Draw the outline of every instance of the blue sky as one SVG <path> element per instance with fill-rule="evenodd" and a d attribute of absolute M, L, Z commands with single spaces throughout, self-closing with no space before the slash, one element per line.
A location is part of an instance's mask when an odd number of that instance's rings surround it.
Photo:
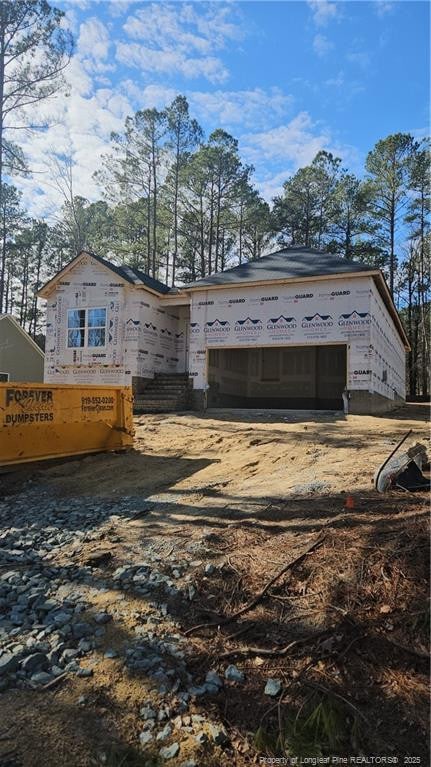
<path fill-rule="evenodd" d="M 379 2 L 312 0 L 308 2 L 149 2 L 63 0 L 56 4 L 66 12 L 66 22 L 76 37 L 76 52 L 67 74 L 71 93 L 44 106 L 44 113 L 51 118 L 52 126 L 47 132 L 25 138 L 24 148 L 37 175 L 20 182 L 25 202 L 36 215 L 55 214 L 62 197 L 50 182 L 49 157 L 58 152 L 69 152 L 73 160 L 75 192 L 94 200 L 101 194 L 92 177 L 108 147 L 110 130 L 121 130 L 125 117 L 139 108 L 165 106 L 178 92 L 188 95 L 192 111 L 207 133 L 220 126 L 238 137 L 242 158 L 255 166 L 255 181 L 267 200 L 280 191 L 284 178 L 311 160 L 321 147 L 339 154 L 348 168 L 360 173 L 367 152 L 377 140 L 393 132 L 408 131 L 420 136 L 427 134 L 429 103 L 429 4 L 423 1 Z"/>

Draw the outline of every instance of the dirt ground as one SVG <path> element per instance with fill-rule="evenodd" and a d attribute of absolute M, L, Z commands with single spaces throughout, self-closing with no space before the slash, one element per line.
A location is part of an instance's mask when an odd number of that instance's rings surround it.
<path fill-rule="evenodd" d="M 64 560 L 83 561 L 95 553 L 109 552 L 109 563 L 101 566 L 105 580 L 121 564 L 141 561 L 149 547 L 158 552 L 162 565 L 198 559 L 216 566 L 211 577 L 197 567 L 194 576 L 195 598 L 187 603 L 176 600 L 168 606 L 182 636 L 187 636 L 189 664 L 194 672 L 216 669 L 222 676 L 227 663 L 234 663 L 245 673 L 245 684 L 228 684 L 216 697 L 191 699 L 191 712 L 213 714 L 225 727 L 230 741 L 222 747 L 194 743 L 185 737 L 180 756 L 166 763 L 173 767 L 188 763 L 201 767 L 255 764 L 260 756 L 349 754 L 415 757 L 427 765 L 428 685 L 427 647 L 429 626 L 428 581 L 428 503 L 424 495 L 393 491 L 383 496 L 373 491 L 373 473 L 407 431 L 412 430 L 406 446 L 421 442 L 429 448 L 428 406 L 409 405 L 388 417 L 217 412 L 206 414 L 143 415 L 136 418 L 136 450 L 126 453 L 99 455 L 2 475 L 0 483 L 1 494 L 8 498 L 38 487 L 63 499 L 78 498 L 103 504 L 129 497 L 131 512 L 110 520 L 102 539 L 63 553 Z M 66 678 L 45 692 L 9 690 L 0 696 L 0 767 L 82 767 L 107 763 L 111 767 L 163 764 L 157 756 L 136 747 L 140 704 L 148 691 L 144 677 L 126 672 L 120 661 L 107 661 L 102 656 L 92 679 Z M 108 646 L 121 648 L 140 611 L 151 612 L 151 606 L 127 593 L 130 616 L 119 625 L 109 624 Z M 282 568 L 299 557 L 299 561 L 283 574 L 257 604 L 233 619 L 232 614 L 247 605 Z M 94 590 L 94 608 L 109 608 L 118 597 L 118 591 Z M 275 699 L 263 694 L 268 678 L 280 679 L 283 692 Z M 82 694 L 89 700 L 85 708 L 76 703 Z M 345 508 L 347 494 L 353 497 L 353 508 Z"/>

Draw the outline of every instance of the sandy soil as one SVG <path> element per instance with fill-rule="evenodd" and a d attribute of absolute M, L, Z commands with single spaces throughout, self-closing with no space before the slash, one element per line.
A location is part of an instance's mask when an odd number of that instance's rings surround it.
<path fill-rule="evenodd" d="M 253 414 L 243 410 L 241 417 L 221 412 L 215 415 L 199 416 L 188 414 L 143 416 L 135 418 L 136 434 L 136 450 L 127 454 L 102 455 L 69 462 L 44 471 L 43 478 L 63 493 L 75 493 L 78 475 L 81 493 L 114 497 L 118 494 L 149 494 L 168 490 L 197 498 L 205 496 L 213 488 L 212 495 L 219 499 L 249 501 L 253 504 L 277 497 L 286 497 L 311 491 L 334 493 L 370 490 L 375 469 L 391 451 L 398 440 L 411 428 L 413 432 L 407 446 L 418 440 L 429 444 L 428 409 L 427 405 L 410 405 L 388 417 L 323 415 L 307 416 Z"/>
<path fill-rule="evenodd" d="M 419 441 L 429 446 L 428 407 L 411 405 L 388 417 L 266 414 L 182 414 L 136 417 L 136 449 L 127 453 L 92 456 L 36 469 L 29 480 L 65 498 L 79 496 L 110 500 L 127 496 L 136 500 L 136 518 L 119 518 L 98 547 L 113 554 L 113 565 L 141 560 L 148 546 L 156 547 L 162 557 L 187 558 L 191 540 L 202 546 L 203 557 L 225 568 L 219 582 L 203 580 L 194 606 L 179 607 L 177 618 L 184 631 L 210 616 L 228 614 L 251 598 L 273 574 L 325 530 L 325 546 L 310 557 L 318 569 L 312 570 L 306 561 L 266 608 L 260 607 L 247 616 L 248 623 L 229 626 L 249 634 L 234 642 L 229 632 L 190 637 L 197 665 L 213 668 L 222 651 L 242 649 L 248 642 L 281 646 L 305 631 L 326 629 L 346 641 L 338 655 L 344 658 L 359 636 L 380 636 L 390 611 L 394 643 L 364 650 L 381 662 L 372 684 L 380 684 L 373 706 L 363 701 L 372 718 L 379 716 L 393 753 L 410 753 L 418 727 L 423 750 L 425 720 L 423 699 L 427 686 L 421 659 L 418 668 L 400 650 L 402 657 L 382 670 L 382 659 L 398 645 L 405 646 L 415 634 L 395 635 L 404 620 L 401 614 L 414 604 L 420 614 L 427 586 L 424 574 L 398 579 L 396 593 L 389 595 L 386 561 L 395 569 L 393 549 L 387 549 L 388 532 L 399 536 L 400 561 L 395 566 L 405 575 L 412 562 L 406 563 L 416 539 L 423 546 L 422 520 L 427 514 L 424 498 L 393 492 L 382 498 L 373 489 L 373 474 L 404 434 L 412 428 L 407 447 Z M 119 664 L 102 662 L 93 681 L 74 679 L 48 693 L 7 693 L 0 708 L 6 730 L 19 720 L 26 746 L 20 749 L 25 767 L 99 765 L 96 756 L 111 733 L 123 743 L 136 743 L 136 711 L 143 698 L 143 681 L 126 675 Z M 310 663 L 311 651 L 300 654 L 295 662 L 254 658 L 246 662 L 249 682 L 240 695 L 235 689 L 213 704 L 229 729 L 232 745 L 227 755 L 219 751 L 194 754 L 198 767 L 253 764 L 260 749 L 250 745 L 271 701 L 256 692 L 269 675 L 291 680 Z M 6 492 L 22 491 L 29 479 L 29 470 L 4 476 L 3 487 Z M 320 654 L 317 661 L 327 686 L 346 672 L 327 665 L 327 654 Z M 355 700 L 354 685 L 365 683 L 354 674 L 371 674 L 361 658 L 345 685 Z M 112 756 L 111 766 L 157 764 L 137 757 L 134 749 L 130 756 Z M 359 632 L 345 620 L 358 603 L 364 625 Z M 108 606 L 114 595 L 106 592 L 95 597 L 95 607 Z M 76 706 L 77 697 L 84 692 L 94 704 L 85 710 Z M 378 704 L 383 688 L 385 700 L 396 699 L 395 708 Z M 80 550 L 81 560 L 96 550 L 91 543 Z M 355 509 L 345 510 L 345 494 L 353 495 Z M 421 637 L 416 648 L 418 659 L 425 651 Z M 110 647 L 116 642 L 114 625 L 108 638 Z M 0 760 L 0 767 L 13 767 L 14 763 Z M 131 613 L 143 607 L 131 602 Z M 53 755 L 42 755 L 48 743 Z M 194 710 L 208 706 L 201 700 Z M 286 599 L 292 611 L 285 614 Z M 401 740 L 393 747 L 396 732 Z M 398 721 L 393 712 L 401 707 Z"/>

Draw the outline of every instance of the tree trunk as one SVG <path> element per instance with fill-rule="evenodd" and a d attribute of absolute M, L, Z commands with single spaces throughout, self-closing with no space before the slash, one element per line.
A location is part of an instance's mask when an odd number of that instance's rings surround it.
<path fill-rule="evenodd" d="M 3 118 L 4 90 L 5 68 L 5 7 L 3 2 L 0 2 L 0 210 L 3 210 L 3 135 L 4 131 Z M 5 224 L 3 223 L 4 228 L 3 237 L 2 258 L 0 280 L 0 314 L 2 313 L 4 304 L 4 286 L 5 272 L 6 268 L 5 261 Z"/>

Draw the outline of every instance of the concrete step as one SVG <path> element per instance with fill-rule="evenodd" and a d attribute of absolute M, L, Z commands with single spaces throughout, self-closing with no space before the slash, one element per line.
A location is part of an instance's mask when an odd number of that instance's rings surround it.
<path fill-rule="evenodd" d="M 186 396 L 188 390 L 182 389 L 175 389 L 155 388 L 151 387 L 145 389 L 141 396 L 153 396 L 157 397 L 172 396 Z"/>
<path fill-rule="evenodd" d="M 176 381 L 151 381 L 151 383 L 147 384 L 144 390 L 145 391 L 148 389 L 189 389 L 188 385 L 185 383 L 179 383 Z"/>
<path fill-rule="evenodd" d="M 177 406 L 186 406 L 186 402 L 184 399 L 174 398 L 149 398 L 145 399 L 135 400 L 134 405 L 135 409 L 143 407 L 152 406 L 164 407 Z"/>
<path fill-rule="evenodd" d="M 136 396 L 143 397 L 148 397 L 163 398 L 166 396 L 186 396 L 188 390 L 182 389 L 172 389 L 156 388 L 150 387 L 152 388 L 147 388 L 141 393 Z"/>
<path fill-rule="evenodd" d="M 187 410 L 185 403 L 180 403 L 173 401 L 168 402 L 160 401 L 152 401 L 154 402 L 136 403 L 134 405 L 134 413 L 157 412 L 161 413 L 166 412 L 183 411 Z"/>

